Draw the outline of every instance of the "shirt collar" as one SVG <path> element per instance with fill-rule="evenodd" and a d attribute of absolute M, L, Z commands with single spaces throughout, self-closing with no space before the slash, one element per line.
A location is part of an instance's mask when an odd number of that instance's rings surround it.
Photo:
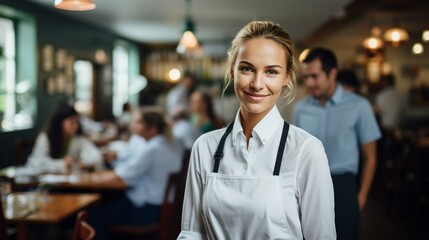
<path fill-rule="evenodd" d="M 269 112 L 253 129 L 252 135 L 260 140 L 260 141 L 264 146 L 268 142 L 271 137 L 276 133 L 278 129 L 278 125 L 285 121 L 280 114 L 276 105 L 269 111 Z M 236 115 L 232 132 L 232 138 L 233 144 L 235 144 L 238 134 L 242 134 L 243 130 L 240 119 L 240 109 Z"/>
<path fill-rule="evenodd" d="M 331 103 L 335 105 L 337 105 L 340 101 L 342 97 L 344 92 L 344 88 L 340 85 L 342 84 L 336 84 L 336 89 L 333 95 L 330 100 Z"/>
<path fill-rule="evenodd" d="M 345 90 L 344 89 L 341 85 L 341 84 L 336 83 L 336 88 L 333 95 L 333 96 L 327 101 L 333 105 L 337 105 L 341 100 Z M 309 101 L 314 105 L 320 105 L 320 104 L 319 100 L 318 100 L 312 96 L 310 96 Z"/>

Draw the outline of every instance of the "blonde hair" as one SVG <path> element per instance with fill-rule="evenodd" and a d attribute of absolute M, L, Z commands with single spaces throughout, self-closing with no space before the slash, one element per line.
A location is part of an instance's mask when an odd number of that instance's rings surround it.
<path fill-rule="evenodd" d="M 246 42 L 252 39 L 259 38 L 270 39 L 280 44 L 286 50 L 286 71 L 290 78 L 286 86 L 283 87 L 282 91 L 283 97 L 286 101 L 287 104 L 291 102 L 295 96 L 295 92 L 296 84 L 294 56 L 295 49 L 289 34 L 278 24 L 268 21 L 251 21 L 239 31 L 234 39 L 230 48 L 228 51 L 228 67 L 225 76 L 223 93 L 227 89 L 232 79 L 231 76 L 232 69 L 237 59 L 238 51 L 241 46 Z"/>

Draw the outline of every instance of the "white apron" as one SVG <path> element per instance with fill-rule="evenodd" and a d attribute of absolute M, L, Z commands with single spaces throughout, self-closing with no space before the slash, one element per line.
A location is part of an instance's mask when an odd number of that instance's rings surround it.
<path fill-rule="evenodd" d="M 289 129 L 289 125 L 285 121 L 278 152 L 273 176 L 265 175 L 241 176 L 220 174 L 218 171 L 220 161 L 223 156 L 223 149 L 226 137 L 232 130 L 233 122 L 227 129 L 220 142 L 215 155 L 215 165 L 212 173 L 207 174 L 206 184 L 203 194 L 202 208 L 207 237 L 210 239 L 223 240 L 221 239 L 241 240 L 247 239 L 251 240 L 274 239 L 293 239 L 286 219 L 283 201 L 282 188 L 282 178 L 279 174 L 283 154 Z"/>

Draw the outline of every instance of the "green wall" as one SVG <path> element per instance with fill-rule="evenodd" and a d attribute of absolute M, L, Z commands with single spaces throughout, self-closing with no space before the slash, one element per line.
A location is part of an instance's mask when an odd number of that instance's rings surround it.
<path fill-rule="evenodd" d="M 15 160 L 14 141 L 18 138 L 24 139 L 35 138 L 41 130 L 49 117 L 51 110 L 58 101 L 68 99 L 67 95 L 60 94 L 48 95 L 44 88 L 44 75 L 37 64 L 27 65 L 19 60 L 27 58 L 37 58 L 34 62 L 38 63 L 40 47 L 47 43 L 51 44 L 56 48 L 60 48 L 64 49 L 78 59 L 82 59 L 94 61 L 93 53 L 99 48 L 103 48 L 108 55 L 109 63 L 97 66 L 98 71 L 103 72 L 111 72 L 111 66 L 112 52 L 115 41 L 123 38 L 108 31 L 59 14 L 53 8 L 41 7 L 30 2 L 22 0 L 0 0 L 0 8 L 15 9 L 19 12 L 27 14 L 34 19 L 36 28 L 36 43 L 25 38 L 22 38 L 17 41 L 25 41 L 27 47 L 36 44 L 37 51 L 33 55 L 31 50 L 26 50 L 19 52 L 17 56 L 18 72 L 31 77 L 31 73 L 36 73 L 37 77 L 35 82 L 36 90 L 36 103 L 28 103 L 34 105 L 37 110 L 34 128 L 26 130 L 7 132 L 0 132 L 0 167 L 13 165 Z M 97 106 L 97 113 L 101 115 L 108 115 L 111 111 L 112 102 L 111 92 L 107 91 L 96 91 L 100 93 L 97 97 L 99 103 Z M 95 86 L 102 87 L 106 84 L 112 84 L 111 76 L 102 77 L 100 73 Z"/>

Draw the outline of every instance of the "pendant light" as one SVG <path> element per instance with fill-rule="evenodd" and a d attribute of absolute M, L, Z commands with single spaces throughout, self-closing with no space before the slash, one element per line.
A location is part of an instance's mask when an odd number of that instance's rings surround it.
<path fill-rule="evenodd" d="M 381 31 L 379 27 L 373 27 L 371 30 L 371 34 L 369 37 L 365 38 L 362 44 L 365 49 L 367 49 L 372 52 L 375 52 L 382 48 L 384 44 L 382 40 L 379 37 L 381 33 Z"/>
<path fill-rule="evenodd" d="M 429 42 L 429 30 L 424 30 L 422 34 L 422 41 L 425 42 Z"/>
<path fill-rule="evenodd" d="M 397 47 L 401 44 L 406 42 L 409 40 L 409 36 L 407 31 L 405 29 L 397 27 L 395 27 L 388 29 L 384 34 L 384 40 L 391 43 L 393 47 Z"/>
<path fill-rule="evenodd" d="M 59 9 L 75 11 L 84 11 L 91 10 L 95 9 L 96 5 L 94 4 L 92 0 L 55 0 L 55 7 Z"/>
<path fill-rule="evenodd" d="M 407 42 L 409 39 L 409 35 L 407 31 L 405 29 L 398 26 L 397 19 L 394 13 L 393 18 L 393 27 L 390 28 L 385 31 L 384 36 L 383 36 L 385 41 L 391 43 L 391 44 L 393 47 L 397 47 L 401 44 Z"/>
<path fill-rule="evenodd" d="M 176 51 L 180 54 L 192 54 L 200 51 L 201 50 L 197 39 L 194 33 L 195 29 L 195 26 L 193 21 L 192 20 L 190 10 L 190 6 L 191 0 L 185 0 L 186 2 L 186 12 L 184 28 L 184 32 L 182 36 L 176 49 Z"/>

